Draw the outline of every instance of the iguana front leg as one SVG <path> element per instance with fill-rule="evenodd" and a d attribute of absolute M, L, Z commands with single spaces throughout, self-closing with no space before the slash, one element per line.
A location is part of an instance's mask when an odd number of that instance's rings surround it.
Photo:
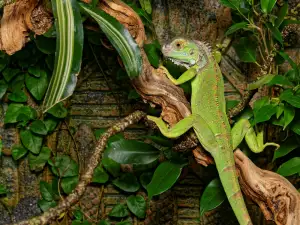
<path fill-rule="evenodd" d="M 163 135 L 169 138 L 176 138 L 182 135 L 186 132 L 191 128 L 193 127 L 194 120 L 194 116 L 193 115 L 189 115 L 191 116 L 186 117 L 180 121 L 170 128 L 167 125 L 162 119 L 163 118 L 151 116 L 147 116 L 148 120 L 153 121 L 158 127 Z"/>
<path fill-rule="evenodd" d="M 198 66 L 194 66 L 190 68 L 181 75 L 178 79 L 174 78 L 164 66 L 160 66 L 159 68 L 163 70 L 166 75 L 170 80 L 170 81 L 176 85 L 179 85 L 184 83 L 190 80 L 196 76 L 197 74 L 197 72 Z"/>

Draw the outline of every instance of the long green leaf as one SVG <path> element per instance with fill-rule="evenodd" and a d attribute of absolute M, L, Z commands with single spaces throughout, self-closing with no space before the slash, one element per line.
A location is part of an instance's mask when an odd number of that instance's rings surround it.
<path fill-rule="evenodd" d="M 55 60 L 55 65 L 53 74 L 44 100 L 43 106 L 44 112 L 55 105 L 57 103 L 69 97 L 73 92 L 75 88 L 77 80 L 77 76 L 81 67 L 81 63 L 83 44 L 83 29 L 81 17 L 78 4 L 75 0 L 62 1 L 60 0 L 52 0 L 52 6 L 55 19 L 56 32 L 57 34 Z"/>
<path fill-rule="evenodd" d="M 96 8 L 91 8 L 90 6 L 83 3 L 79 3 L 82 9 L 87 13 L 93 18 L 94 18 L 99 25 L 102 30 L 106 35 L 112 44 L 116 49 L 120 55 L 123 61 L 126 70 L 130 79 L 139 76 L 142 70 L 142 59 L 140 50 L 138 46 L 132 37 L 127 29 L 114 18 L 103 11 Z"/>

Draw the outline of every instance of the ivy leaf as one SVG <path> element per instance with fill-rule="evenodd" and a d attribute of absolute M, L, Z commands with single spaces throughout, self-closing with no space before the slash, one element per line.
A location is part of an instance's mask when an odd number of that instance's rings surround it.
<path fill-rule="evenodd" d="M 139 0 L 141 6 L 144 11 L 145 11 L 149 14 L 153 13 L 152 12 L 151 0 Z"/>
<path fill-rule="evenodd" d="M 52 190 L 52 185 L 44 181 L 41 181 L 40 184 L 40 192 L 44 200 L 48 201 L 52 201 L 54 196 L 54 194 Z"/>
<path fill-rule="evenodd" d="M 12 148 L 12 156 L 14 160 L 18 160 L 24 156 L 25 156 L 28 151 L 28 150 L 24 148 L 20 145 L 14 145 Z"/>
<path fill-rule="evenodd" d="M 9 84 L 9 88 L 10 88 L 12 92 L 22 91 L 22 90 L 25 86 L 25 74 L 19 74 L 19 75 L 11 80 Z"/>
<path fill-rule="evenodd" d="M 114 185 L 124 191 L 129 192 L 135 192 L 140 188 L 140 184 L 139 184 L 137 179 L 133 174 L 129 173 L 125 173 L 120 176 L 122 177 L 117 178 L 111 182 L 114 184 Z"/>
<path fill-rule="evenodd" d="M 129 214 L 127 209 L 126 206 L 122 204 L 117 204 L 119 205 L 114 206 L 114 208 L 110 211 L 109 216 L 114 217 L 122 218 L 128 216 Z"/>
<path fill-rule="evenodd" d="M 96 183 L 100 183 L 102 184 L 107 182 L 109 178 L 109 176 L 104 170 L 101 165 L 99 165 L 95 168 L 92 180 L 92 182 Z"/>
<path fill-rule="evenodd" d="M 64 118 L 66 117 L 68 112 L 67 110 L 64 106 L 62 102 L 60 102 L 58 103 L 48 110 L 47 113 L 51 114 L 52 115 L 57 118 Z"/>
<path fill-rule="evenodd" d="M 287 89 L 283 91 L 280 95 L 280 100 L 285 101 L 291 105 L 297 108 L 300 108 L 300 94 L 299 92 L 293 93 L 292 89 Z"/>
<path fill-rule="evenodd" d="M 233 25 L 229 27 L 225 34 L 227 36 L 239 30 L 247 27 L 248 25 L 248 23 L 246 22 L 241 22 L 239 23 L 233 24 Z"/>
<path fill-rule="evenodd" d="M 18 91 L 11 93 L 8 95 L 8 99 L 15 102 L 21 102 L 19 103 L 26 102 L 28 98 L 24 92 L 22 91 Z"/>
<path fill-rule="evenodd" d="M 40 66 L 31 66 L 33 67 L 29 67 L 28 72 L 32 75 L 38 78 L 42 76 L 47 76 L 47 75 L 46 71 L 40 68 Z"/>
<path fill-rule="evenodd" d="M 146 213 L 146 202 L 144 198 L 142 196 L 138 195 L 136 196 L 132 195 L 127 198 L 127 205 L 130 211 L 139 218 L 144 218 Z"/>
<path fill-rule="evenodd" d="M 221 4 L 225 6 L 236 10 L 240 8 L 240 0 L 220 0 Z"/>
<path fill-rule="evenodd" d="M 44 123 L 42 122 L 44 121 L 38 120 L 37 120 L 33 122 L 32 123 L 30 126 L 30 130 L 34 133 L 42 135 L 47 135 L 47 131 L 48 132 L 46 127 Z"/>
<path fill-rule="evenodd" d="M 148 136 L 144 136 L 144 138 L 149 139 L 155 143 L 160 145 L 168 147 L 172 147 L 173 145 L 173 141 L 172 141 L 169 139 L 161 136 L 151 135 L 146 135 Z"/>
<path fill-rule="evenodd" d="M 257 46 L 256 42 L 252 41 L 249 39 L 245 37 L 241 37 L 243 38 L 240 38 L 239 43 L 234 45 L 235 50 L 237 54 L 241 61 L 246 62 L 256 62 L 256 50 Z"/>
<path fill-rule="evenodd" d="M 284 111 L 284 105 L 285 104 L 281 103 L 279 104 L 278 104 L 276 113 L 276 117 L 277 119 L 281 116 Z"/>
<path fill-rule="evenodd" d="M 145 172 L 143 173 L 142 173 L 139 179 L 142 186 L 146 189 L 147 189 L 147 185 L 151 182 L 153 175 L 153 173 L 151 172 Z"/>
<path fill-rule="evenodd" d="M 35 155 L 31 153 L 30 152 L 28 158 L 29 162 L 30 170 L 38 172 L 43 170 L 44 167 L 51 155 L 51 149 L 47 147 L 42 147 L 42 148 L 39 154 L 37 155 Z"/>
<path fill-rule="evenodd" d="M 46 91 L 48 87 L 48 79 L 46 74 L 40 74 L 40 77 L 34 77 L 28 74 L 26 74 L 25 77 L 25 84 L 29 91 L 33 96 L 36 100 L 42 100 Z"/>
<path fill-rule="evenodd" d="M 279 148 L 274 152 L 273 161 L 278 158 L 282 157 L 286 155 L 297 148 L 300 147 L 299 143 L 297 141 L 294 137 L 291 137 L 288 139 L 283 143 L 281 143 Z"/>
<path fill-rule="evenodd" d="M 107 157 L 103 157 L 102 161 L 101 161 L 104 167 L 109 173 L 115 177 L 117 177 L 120 173 L 121 165 L 113 160 Z"/>
<path fill-rule="evenodd" d="M 109 146 L 107 153 L 108 154 L 107 156 L 117 162 L 123 164 L 148 164 L 157 160 L 160 154 L 160 151 L 151 145 L 139 141 L 122 139 L 111 143 Z"/>
<path fill-rule="evenodd" d="M 45 54 L 51 54 L 55 53 L 56 47 L 56 40 L 53 38 L 47 38 L 41 35 L 38 35 L 35 40 L 36 45 L 39 50 Z"/>
<path fill-rule="evenodd" d="M 286 127 L 291 123 L 295 116 L 295 108 L 287 104 L 285 104 L 284 107 L 284 126 L 283 130 L 285 130 Z"/>
<path fill-rule="evenodd" d="M 79 180 L 78 176 L 73 176 L 75 177 L 66 177 L 61 179 L 61 186 L 64 192 L 64 193 L 69 194 L 71 193 L 76 186 Z"/>
<path fill-rule="evenodd" d="M 39 154 L 42 145 L 43 139 L 43 138 L 34 134 L 29 130 L 22 130 L 20 133 L 20 137 L 23 145 L 30 151 L 35 154 Z"/>
<path fill-rule="evenodd" d="M 156 195 L 158 195 L 166 191 L 172 187 L 180 176 L 182 168 L 177 164 L 167 161 L 165 161 L 158 166 L 154 173 L 153 177 L 151 181 L 147 186 L 147 190 L 149 198 L 151 198 Z"/>
<path fill-rule="evenodd" d="M 43 199 L 39 200 L 38 199 L 38 204 L 42 211 L 45 212 L 49 210 L 49 209 L 54 207 L 58 204 L 53 200 L 51 201 L 47 201 Z"/>
<path fill-rule="evenodd" d="M 9 105 L 6 112 L 5 116 L 4 123 L 15 123 L 17 122 L 17 118 L 20 113 L 22 113 L 23 105 L 24 104 L 17 104 L 13 103 Z"/>
<path fill-rule="evenodd" d="M 4 81 L 6 80 L 0 80 L 0 101 L 6 92 L 8 87 L 8 86 L 6 82 Z"/>
<path fill-rule="evenodd" d="M 217 207 L 223 203 L 226 198 L 226 195 L 223 188 L 221 183 L 219 179 L 215 178 L 217 179 L 212 180 L 205 189 L 201 197 L 200 204 L 200 214 L 201 216 L 206 212 L 216 208 Z"/>
<path fill-rule="evenodd" d="M 43 121 L 45 126 L 47 130 L 47 132 L 48 134 L 54 131 L 58 123 L 57 119 L 50 117 L 47 118 Z"/>
<path fill-rule="evenodd" d="M 300 172 L 300 157 L 295 157 L 284 163 L 278 168 L 277 173 L 283 176 L 290 176 L 292 175 Z"/>
<path fill-rule="evenodd" d="M 271 12 L 276 2 L 276 0 L 261 0 L 261 7 L 263 12 L 266 13 L 266 14 Z"/>
<path fill-rule="evenodd" d="M 295 121 L 291 126 L 290 129 L 295 133 L 299 135 L 300 135 L 300 120 Z"/>
<path fill-rule="evenodd" d="M 62 155 L 64 156 L 59 156 L 55 157 L 53 166 L 52 167 L 52 172 L 56 175 L 62 177 L 70 177 L 77 176 L 79 172 L 79 169 L 77 163 L 68 156 L 66 155 Z"/>
<path fill-rule="evenodd" d="M 19 73 L 21 72 L 20 69 L 8 68 L 7 68 L 2 72 L 3 76 L 7 82 L 8 82 Z"/>

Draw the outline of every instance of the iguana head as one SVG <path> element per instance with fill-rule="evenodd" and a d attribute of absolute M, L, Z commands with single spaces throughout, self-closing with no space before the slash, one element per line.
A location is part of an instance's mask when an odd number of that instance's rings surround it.
<path fill-rule="evenodd" d="M 189 40 L 181 38 L 177 38 L 168 44 L 164 45 L 162 49 L 163 55 L 175 63 L 175 64 L 183 66 L 187 68 L 197 64 L 200 68 L 204 67 L 207 63 L 208 59 L 208 55 L 210 52 L 209 48 L 205 43 L 198 41 Z"/>

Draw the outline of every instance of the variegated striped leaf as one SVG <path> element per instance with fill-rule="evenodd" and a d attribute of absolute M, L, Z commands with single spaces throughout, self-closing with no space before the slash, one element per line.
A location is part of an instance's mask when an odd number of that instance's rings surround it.
<path fill-rule="evenodd" d="M 142 62 L 141 53 L 139 48 L 135 41 L 132 37 L 127 29 L 114 18 L 103 11 L 96 8 L 93 8 L 88 5 L 83 3 L 79 3 L 82 9 L 87 13 L 93 18 L 94 18 L 99 25 L 102 30 L 106 35 L 112 44 L 116 49 L 121 57 L 128 75 L 132 79 L 135 77 L 139 76 L 142 70 Z"/>
<path fill-rule="evenodd" d="M 52 6 L 55 19 L 56 30 L 57 36 L 56 43 L 55 64 L 53 74 L 44 100 L 43 107 L 44 112 L 59 102 L 71 96 L 75 88 L 77 80 L 77 76 L 81 67 L 81 63 L 83 44 L 83 27 L 79 7 L 76 0 L 52 0 Z"/>

